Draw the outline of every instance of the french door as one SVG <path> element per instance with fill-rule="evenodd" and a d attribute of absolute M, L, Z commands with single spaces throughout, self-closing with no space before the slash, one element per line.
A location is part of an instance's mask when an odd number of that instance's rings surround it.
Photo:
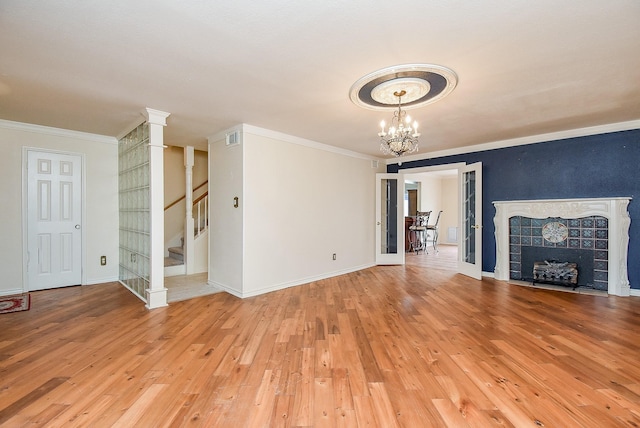
<path fill-rule="evenodd" d="M 382 265 L 405 264 L 404 220 L 403 216 L 404 196 L 404 174 L 378 173 L 376 176 L 376 264 Z"/>
<path fill-rule="evenodd" d="M 463 274 L 478 279 L 482 279 L 482 162 L 471 164 L 458 168 L 460 206 L 460 222 L 462 232 L 459 236 L 458 249 L 458 271 Z"/>
<path fill-rule="evenodd" d="M 82 252 L 81 248 L 82 236 L 81 224 L 82 172 L 82 159 L 79 155 L 27 150 L 27 287 L 29 291 L 81 284 L 82 266 Z"/>

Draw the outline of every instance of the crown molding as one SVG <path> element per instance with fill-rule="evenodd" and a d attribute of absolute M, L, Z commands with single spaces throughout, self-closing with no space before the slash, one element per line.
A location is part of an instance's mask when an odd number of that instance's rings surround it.
<path fill-rule="evenodd" d="M 238 131 L 264 137 L 271 138 L 282 141 L 312 148 L 324 151 L 366 160 L 382 160 L 378 157 L 375 157 L 325 144 L 279 132 L 247 124 L 240 124 L 226 130 L 213 135 L 209 138 L 209 142 L 218 141 L 224 139 L 226 134 L 231 132 Z"/>
<path fill-rule="evenodd" d="M 640 120 L 630 121 L 575 129 L 511 139 L 492 142 L 446 150 L 423 153 L 416 155 L 389 159 L 385 160 L 387 165 L 418 160 L 438 158 L 443 157 L 497 149 L 545 142 L 549 142 L 572 138 L 588 136 L 629 130 L 640 129 Z"/>
<path fill-rule="evenodd" d="M 106 144 L 117 144 L 118 140 L 114 137 L 71 130 L 57 128 L 46 126 L 11 121 L 0 119 L 0 128 L 41 134 L 68 138 L 79 139 Z"/>

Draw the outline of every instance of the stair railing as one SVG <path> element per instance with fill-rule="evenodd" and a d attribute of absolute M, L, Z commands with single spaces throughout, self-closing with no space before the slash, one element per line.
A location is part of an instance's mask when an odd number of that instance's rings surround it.
<path fill-rule="evenodd" d="M 186 194 L 181 197 L 175 200 L 169 204 L 165 206 L 164 211 L 166 211 L 183 200 L 186 199 Z M 198 190 L 207 185 L 208 185 L 208 180 L 198 186 L 194 189 L 193 190 L 194 193 Z M 208 195 L 208 191 L 204 193 Z"/>
<path fill-rule="evenodd" d="M 198 237 L 208 229 L 208 191 L 193 201 L 193 217 L 195 221 L 194 224 L 194 237 Z"/>

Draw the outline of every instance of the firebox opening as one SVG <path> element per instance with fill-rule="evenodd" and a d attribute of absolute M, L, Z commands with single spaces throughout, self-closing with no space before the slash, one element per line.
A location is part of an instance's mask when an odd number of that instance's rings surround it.
<path fill-rule="evenodd" d="M 578 286 L 594 288 L 594 266 L 593 251 L 587 250 L 560 248 L 538 247 L 521 247 L 522 259 L 521 280 L 529 282 L 534 282 L 534 263 L 542 261 L 560 261 L 570 263 L 575 263 L 578 271 L 577 280 L 577 284 L 566 284 L 572 287 Z M 557 285 L 565 285 L 559 281 Z"/>

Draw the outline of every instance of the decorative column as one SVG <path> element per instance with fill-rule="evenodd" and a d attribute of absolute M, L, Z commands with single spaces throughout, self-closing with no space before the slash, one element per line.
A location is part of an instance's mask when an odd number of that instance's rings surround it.
<path fill-rule="evenodd" d="M 184 237 L 184 260 L 186 272 L 187 275 L 193 274 L 195 269 L 194 250 L 194 230 L 193 207 L 193 188 L 192 171 L 194 164 L 194 148 L 191 146 L 186 146 L 184 150 L 185 180 L 186 184 L 185 189 L 185 193 L 186 197 L 185 206 Z"/>
<path fill-rule="evenodd" d="M 149 202 L 150 216 L 150 264 L 149 287 L 146 291 L 147 303 L 147 308 L 152 309 L 167 306 L 167 290 L 164 286 L 164 163 L 163 152 L 164 148 L 163 135 L 163 129 L 166 124 L 166 119 L 170 113 L 147 108 L 143 112 L 149 126 L 149 162 L 150 198 Z"/>

